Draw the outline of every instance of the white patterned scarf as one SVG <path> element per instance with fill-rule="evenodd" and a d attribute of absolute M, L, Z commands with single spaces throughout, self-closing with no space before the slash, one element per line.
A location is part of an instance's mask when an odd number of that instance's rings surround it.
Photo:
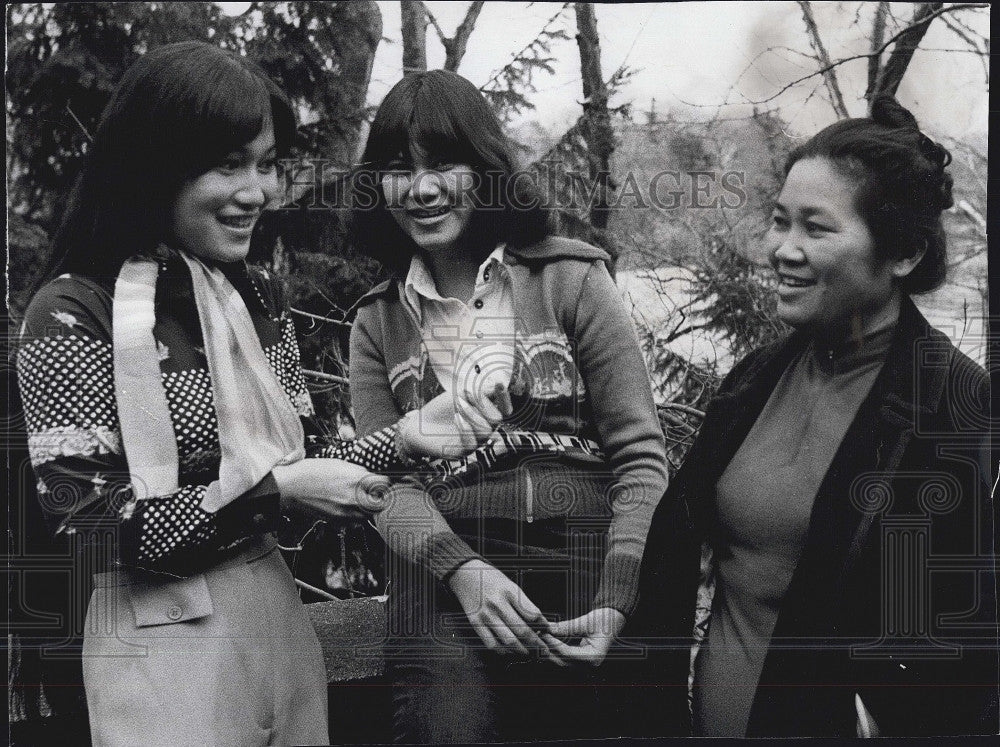
<path fill-rule="evenodd" d="M 259 483 L 275 466 L 293 463 L 304 457 L 304 436 L 301 421 L 266 357 L 243 299 L 219 268 L 210 267 L 197 258 L 178 251 L 189 267 L 204 343 L 217 418 L 221 457 L 219 479 L 209 485 L 200 507 L 214 513 Z M 163 384 L 153 331 L 155 320 L 154 305 L 158 266 L 155 260 L 133 257 L 124 263 L 116 281 L 113 310 L 113 338 L 115 393 L 123 444 L 136 500 L 172 494 L 179 488 L 177 445 Z"/>

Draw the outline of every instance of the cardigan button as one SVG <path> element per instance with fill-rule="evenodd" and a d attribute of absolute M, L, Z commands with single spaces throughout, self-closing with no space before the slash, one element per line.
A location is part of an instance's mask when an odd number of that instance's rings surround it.
<path fill-rule="evenodd" d="M 484 305 L 484 303 L 481 299 L 477 299 L 473 304 L 476 309 L 482 309 Z"/>
<path fill-rule="evenodd" d="M 182 610 L 180 606 L 175 605 L 170 607 L 167 611 L 167 617 L 171 620 L 176 621 L 180 619 L 182 615 Z"/>

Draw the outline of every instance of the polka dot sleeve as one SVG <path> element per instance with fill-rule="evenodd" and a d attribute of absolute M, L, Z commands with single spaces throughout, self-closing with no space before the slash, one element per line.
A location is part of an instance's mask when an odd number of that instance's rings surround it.
<path fill-rule="evenodd" d="M 122 446 L 114 393 L 110 311 L 108 292 L 83 279 L 63 277 L 45 286 L 32 301 L 21 330 L 16 359 L 18 381 L 24 412 L 29 454 L 37 482 L 37 495 L 49 526 L 56 533 L 81 534 L 85 542 L 104 544 L 126 564 L 173 572 L 190 571 L 209 565 L 219 552 L 253 531 L 250 526 L 263 515 L 277 525 L 277 490 L 253 512 L 241 507 L 248 527 L 244 529 L 222 512 L 213 515 L 199 508 L 206 485 L 186 484 L 173 495 L 137 502 L 133 500 L 129 474 Z"/>
<path fill-rule="evenodd" d="M 396 426 L 390 426 L 353 441 L 346 441 L 325 447 L 317 456 L 342 459 L 360 465 L 371 472 L 386 473 L 408 471 L 412 469 L 413 463 L 401 457 L 396 446 Z"/>

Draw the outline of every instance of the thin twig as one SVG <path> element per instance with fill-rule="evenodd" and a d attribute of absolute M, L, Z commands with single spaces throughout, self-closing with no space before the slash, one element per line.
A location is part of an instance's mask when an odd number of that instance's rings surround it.
<path fill-rule="evenodd" d="M 338 320 L 304 311 L 294 307 L 290 307 L 291 312 L 311 319 L 344 327 L 350 328 L 352 324 L 344 321 Z"/>
<path fill-rule="evenodd" d="M 703 418 L 705 417 L 705 412 L 701 410 L 679 403 L 669 402 L 657 406 L 664 409 L 671 409 L 680 411 L 696 417 Z"/>
<path fill-rule="evenodd" d="M 299 587 L 309 591 L 331 601 L 340 601 L 339 598 L 333 595 L 328 592 L 311 585 L 295 577 L 295 582 Z"/>
<path fill-rule="evenodd" d="M 67 102 L 65 107 L 67 111 L 79 127 L 89 142 L 93 143 L 93 138 L 81 121 L 75 114 L 71 108 L 68 102 Z"/>
<path fill-rule="evenodd" d="M 303 369 L 303 374 L 320 380 L 343 385 L 349 385 L 349 380 L 344 377 L 308 369 Z"/>

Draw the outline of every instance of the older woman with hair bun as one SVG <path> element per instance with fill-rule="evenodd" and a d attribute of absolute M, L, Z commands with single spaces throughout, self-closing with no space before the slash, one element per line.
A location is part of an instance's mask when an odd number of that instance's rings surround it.
<path fill-rule="evenodd" d="M 987 375 L 924 319 L 909 296 L 938 288 L 945 278 L 946 244 L 940 214 L 952 204 L 948 151 L 921 133 L 912 115 L 891 98 L 876 100 L 871 117 L 832 124 L 792 152 L 766 238 L 777 279 L 777 313 L 794 331 L 788 338 L 750 354 L 728 374 L 708 412 L 696 442 L 654 516 L 641 577 L 638 629 L 653 637 L 666 635 L 660 620 L 666 578 L 683 566 L 691 605 L 698 558 L 678 552 L 676 518 L 690 515 L 696 538 L 709 541 L 714 557 L 715 591 L 709 630 L 694 667 L 694 732 L 706 736 L 842 736 L 997 733 L 996 605 L 988 423 L 989 393 Z"/>

